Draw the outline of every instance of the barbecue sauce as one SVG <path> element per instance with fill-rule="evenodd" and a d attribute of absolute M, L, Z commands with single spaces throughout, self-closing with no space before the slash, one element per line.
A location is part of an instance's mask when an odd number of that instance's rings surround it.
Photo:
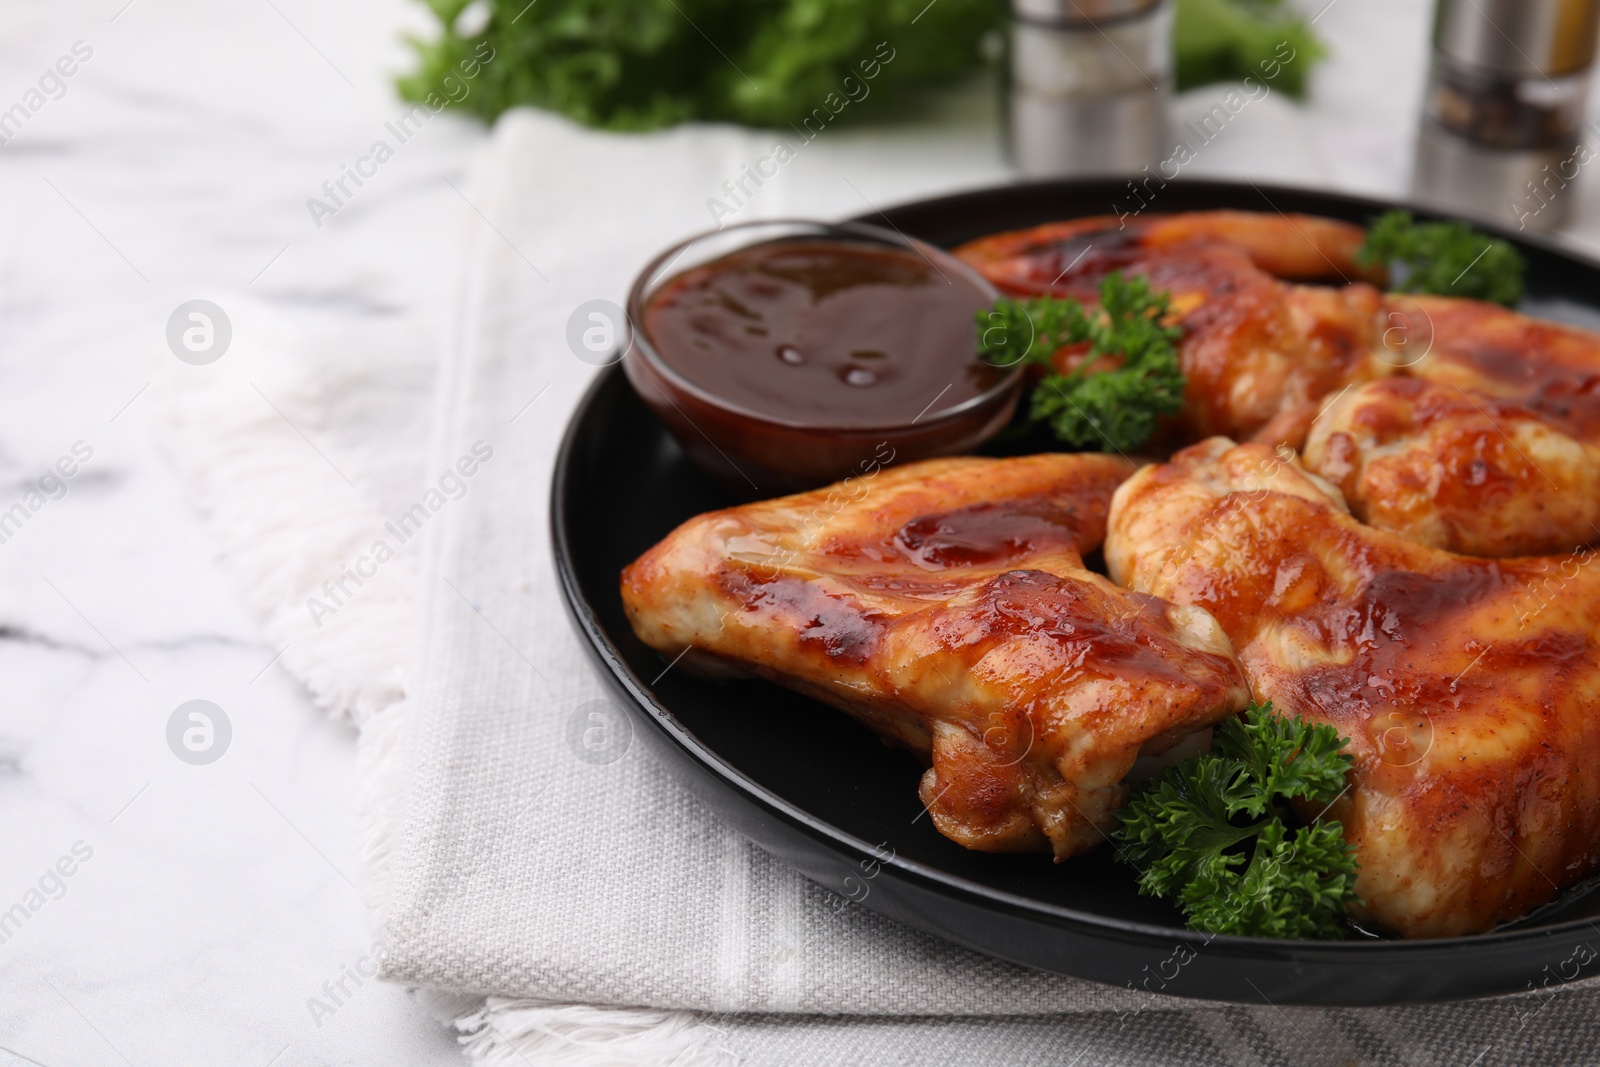
<path fill-rule="evenodd" d="M 990 299 L 968 278 L 939 269 L 916 251 L 797 237 L 758 244 L 688 270 L 667 281 L 646 303 L 642 328 L 663 362 L 694 387 L 755 418 L 792 425 L 850 429 L 911 424 L 955 408 L 984 394 L 1007 374 L 978 357 L 975 315 Z"/>

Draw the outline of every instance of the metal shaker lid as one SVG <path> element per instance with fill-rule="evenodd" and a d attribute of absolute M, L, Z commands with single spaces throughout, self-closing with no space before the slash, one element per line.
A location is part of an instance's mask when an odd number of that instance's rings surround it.
<path fill-rule="evenodd" d="M 1586 68 L 1595 58 L 1597 30 L 1600 25 L 1600 0 L 1438 0 L 1434 33 L 1434 47 L 1450 61 L 1488 73 L 1513 77 L 1565 75 Z"/>
<path fill-rule="evenodd" d="M 1017 19 L 1051 24 L 1085 26 L 1094 23 L 1131 17 L 1148 13 L 1161 5 L 1162 0 L 1011 0 L 1012 13 Z"/>

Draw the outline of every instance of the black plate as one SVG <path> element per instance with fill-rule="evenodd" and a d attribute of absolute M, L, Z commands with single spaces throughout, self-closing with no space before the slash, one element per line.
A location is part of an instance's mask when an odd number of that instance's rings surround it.
<path fill-rule="evenodd" d="M 1132 872 L 1103 850 L 1056 865 L 1044 857 L 981 854 L 965 850 L 935 832 L 917 799 L 918 763 L 835 710 L 762 682 L 710 684 L 672 670 L 634 636 L 623 614 L 617 582 L 620 570 L 682 521 L 732 501 L 695 469 L 613 366 L 599 376 L 573 416 L 554 473 L 552 515 L 556 562 L 567 604 L 603 675 L 645 727 L 659 733 L 687 785 L 753 841 L 852 901 L 978 951 L 1054 972 L 1176 995 L 1252 1003 L 1361 1005 L 1454 999 L 1535 988 L 1558 971 L 1580 942 L 1595 935 L 1600 895 L 1575 892 L 1515 926 L 1475 937 L 1432 941 L 1291 942 L 1196 935 L 1164 903 L 1136 894 Z M 1123 181 L 1086 181 L 1010 186 L 906 205 L 865 219 L 947 247 L 981 235 L 1060 219 L 1130 210 L 1138 204 Z M 1304 212 L 1361 222 L 1396 205 L 1348 196 L 1233 183 L 1180 181 L 1157 191 L 1151 210 L 1178 211 L 1225 208 Z M 1528 311 L 1588 325 L 1600 324 L 1600 268 L 1539 240 L 1504 232 L 1528 257 Z"/>

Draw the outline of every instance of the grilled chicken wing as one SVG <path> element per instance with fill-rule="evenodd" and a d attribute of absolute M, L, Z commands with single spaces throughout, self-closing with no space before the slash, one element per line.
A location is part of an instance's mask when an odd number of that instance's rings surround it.
<path fill-rule="evenodd" d="M 1098 844 L 1126 794 L 1122 781 L 1139 756 L 1158 754 L 1242 709 L 1249 695 L 1228 641 L 1208 614 L 1121 589 L 1085 568 L 1080 555 L 1100 545 L 1112 491 L 1134 468 L 1122 460 L 1100 455 L 1045 455 L 1007 460 L 966 458 L 925 461 L 812 492 L 702 515 L 684 524 L 622 573 L 622 598 L 635 631 L 651 647 L 703 673 L 747 674 L 769 679 L 837 706 L 930 762 L 919 791 L 940 832 L 969 848 L 988 851 L 1052 851 L 1058 860 Z"/>
<path fill-rule="evenodd" d="M 1581 329 L 1536 320 L 1491 304 L 1453 298 L 1394 296 L 1385 303 L 1385 333 L 1402 377 L 1360 387 L 1330 403 L 1310 432 L 1304 454 L 1307 467 L 1340 485 L 1354 513 L 1372 524 L 1427 544 L 1468 554 L 1499 557 L 1565 551 L 1600 538 L 1600 336 Z"/>
<path fill-rule="evenodd" d="M 1396 377 L 1363 385 L 1334 400 L 1313 424 L 1304 452 L 1305 467 L 1339 486 L 1353 513 L 1363 521 L 1426 545 L 1470 555 L 1500 557 L 1564 552 L 1600 537 L 1600 449 L 1575 439 L 1522 405 L 1418 378 Z"/>
<path fill-rule="evenodd" d="M 1017 291 L 1045 292 L 1034 287 L 1044 278 L 1054 277 L 1087 251 L 1124 249 L 1163 250 L 1224 246 L 1240 250 L 1260 269 L 1279 278 L 1307 281 L 1364 279 L 1381 282 L 1382 274 L 1370 274 L 1356 263 L 1356 254 L 1366 238 L 1359 226 L 1321 217 L 1220 210 L 1189 212 L 1172 215 L 1149 213 L 1127 219 L 1117 216 L 1092 216 L 994 235 L 968 243 L 961 254 L 977 264 L 992 264 Z"/>
<path fill-rule="evenodd" d="M 1600 335 L 1577 327 L 1532 318 L 1499 306 L 1471 300 L 1431 296 L 1392 297 L 1385 312 L 1393 338 L 1406 337 L 1409 348 L 1421 350 L 1406 360 L 1408 374 L 1522 405 L 1564 433 L 1584 441 L 1600 439 Z"/>
<path fill-rule="evenodd" d="M 1390 372 L 1381 345 L 1381 293 L 1363 282 L 1334 287 L 1293 285 L 1278 278 L 1360 278 L 1353 256 L 1363 239 L 1360 228 L 1325 219 L 1232 212 L 1203 212 L 1171 216 L 1146 215 L 1122 228 L 1115 217 L 1088 218 L 983 238 L 957 250 L 1001 289 L 1014 295 L 1055 295 L 1093 301 L 1104 278 L 1113 271 L 1145 276 L 1153 289 L 1169 291 L 1177 323 L 1185 330 L 1179 346 L 1181 368 L 1187 379 L 1186 404 L 1176 429 L 1188 437 L 1224 434 L 1299 445 L 1322 397 L 1351 383 L 1380 377 Z"/>
<path fill-rule="evenodd" d="M 1339 729 L 1355 758 L 1350 788 L 1327 812 L 1342 822 L 1361 864 L 1357 887 L 1370 919 L 1411 938 L 1481 932 L 1544 903 L 1594 869 L 1600 856 L 1600 658 L 1600 571 L 1589 552 L 1562 558 L 1490 560 L 1457 556 L 1364 526 L 1346 513 L 1339 491 L 1263 445 L 1212 439 L 1180 452 L 1166 465 L 1147 467 L 1117 490 L 1105 552 L 1112 575 L 1133 589 L 1210 611 L 1233 641 L 1257 698 Z"/>

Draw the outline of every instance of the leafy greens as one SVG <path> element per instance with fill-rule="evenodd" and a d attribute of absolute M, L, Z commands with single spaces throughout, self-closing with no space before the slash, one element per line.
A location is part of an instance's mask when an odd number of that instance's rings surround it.
<path fill-rule="evenodd" d="M 1395 291 L 1464 297 L 1514 306 L 1522 295 L 1525 264 L 1521 255 L 1507 241 L 1491 238 L 1461 222 L 1417 223 L 1407 211 L 1391 211 L 1378 218 L 1370 227 L 1357 259 L 1362 266 L 1387 268 Z"/>
<path fill-rule="evenodd" d="M 1343 751 L 1346 742 L 1333 727 L 1275 714 L 1270 701 L 1251 707 L 1217 727 L 1211 752 L 1179 763 L 1140 792 L 1118 813 L 1119 825 L 1113 834 L 1120 858 L 1138 868 L 1141 893 L 1175 898 L 1192 928 L 1215 933 L 1277 938 L 1334 939 L 1344 937 L 1346 905 L 1355 900 L 1355 857 L 1338 821 L 1318 821 L 1291 830 L 1295 822 L 1288 801 L 1298 800 L 1326 807 L 1342 793 L 1353 757 Z"/>
<path fill-rule="evenodd" d="M 1216 82 L 1241 80 L 1250 76 L 1299 99 L 1305 97 L 1309 70 L 1326 52 L 1307 23 L 1283 0 L 1177 0 L 1174 13 L 1174 40 L 1176 87 L 1180 91 Z"/>
<path fill-rule="evenodd" d="M 1159 416 L 1178 412 L 1183 406 L 1185 379 L 1180 370 L 1176 346 L 1182 330 L 1166 323 L 1171 313 L 1167 293 L 1152 293 L 1146 279 L 1113 273 L 1102 282 L 1099 306 L 1090 310 L 1077 300 L 1046 297 L 1023 300 L 1001 299 L 991 310 L 978 312 L 981 352 L 990 363 L 1007 367 L 1023 360 L 1049 369 L 1032 390 L 1030 419 L 1048 424 L 1059 439 L 1072 446 L 1128 452 L 1142 447 L 1154 432 Z M 1086 344 L 1087 352 L 1069 374 L 1057 373 L 1052 359 L 1060 348 Z"/>
<path fill-rule="evenodd" d="M 490 120 L 517 104 L 554 110 L 587 125 L 618 130 L 644 130 L 697 119 L 786 127 L 814 116 L 813 131 L 820 122 L 853 118 L 868 96 L 890 96 L 907 83 L 948 78 L 980 65 L 983 34 L 997 23 L 994 0 L 804 0 L 536 0 L 492 0 L 484 26 L 460 29 L 469 0 L 426 0 L 443 28 L 435 42 L 411 41 L 421 60 L 419 70 L 399 82 L 403 97 L 421 101 L 485 40 L 495 55 L 456 105 Z"/>

